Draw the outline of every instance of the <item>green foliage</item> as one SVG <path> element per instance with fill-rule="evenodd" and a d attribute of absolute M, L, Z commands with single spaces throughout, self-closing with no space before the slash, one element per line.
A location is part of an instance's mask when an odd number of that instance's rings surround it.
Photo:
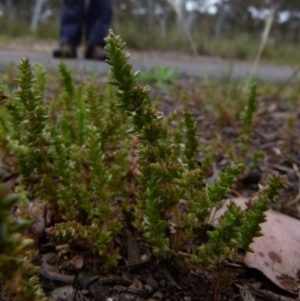
<path fill-rule="evenodd" d="M 240 118 L 242 125 L 242 131 L 238 138 L 239 142 L 239 147 L 240 155 L 242 159 L 246 158 L 246 168 L 256 168 L 259 164 L 260 159 L 264 157 L 265 153 L 261 150 L 251 150 L 249 145 L 253 139 L 254 135 L 254 120 L 255 114 L 258 109 L 258 99 L 257 84 L 254 79 L 250 78 L 249 80 L 248 93 L 245 107 L 241 113 Z"/>
<path fill-rule="evenodd" d="M 162 89 L 167 90 L 171 85 L 172 81 L 173 81 L 179 78 L 179 73 L 177 69 L 176 68 L 164 67 L 154 67 L 148 70 L 142 70 L 138 78 L 138 82 L 140 83 L 147 84 L 152 84 Z"/>
<path fill-rule="evenodd" d="M 61 90 L 50 102 L 46 99 L 48 79 L 43 68 L 37 64 L 33 70 L 27 58 L 20 61 L 17 91 L 5 98 L 5 113 L 0 130 L 2 145 L 16 153 L 18 170 L 21 176 L 21 184 L 17 190 L 23 203 L 27 203 L 26 190 L 44 201 L 52 217 L 52 224 L 46 231 L 49 238 L 56 241 L 68 242 L 87 246 L 92 254 L 101 256 L 107 267 L 116 266 L 120 248 L 117 239 L 123 228 L 134 227 L 153 249 L 153 253 L 159 258 L 179 256 L 179 252 L 186 243 L 200 241 L 205 233 L 205 243 L 192 250 L 193 254 L 188 261 L 191 265 L 216 266 L 229 259 L 233 259 L 237 248 L 244 247 L 247 251 L 253 238 L 260 235 L 260 225 L 264 220 L 264 214 L 283 180 L 279 177 L 273 177 L 266 188 L 258 193 L 258 199 L 250 210 L 244 211 L 231 203 L 216 229 L 203 233 L 216 210 L 220 208 L 242 169 L 241 164 L 232 164 L 219 173 L 217 180 L 211 185 L 205 185 L 204 181 L 211 167 L 212 159 L 209 153 L 200 146 L 196 123 L 190 112 L 174 112 L 165 118 L 158 108 L 160 104 L 151 100 L 149 86 L 139 86 L 137 79 L 139 72 L 133 73 L 128 54 L 124 50 L 125 45 L 120 38 L 111 32 L 107 40 L 108 63 L 111 67 L 110 84 L 100 89 L 94 81 L 75 85 L 71 71 L 62 63 L 59 68 Z M 243 117 L 244 131 L 249 137 L 256 97 L 254 87 Z M 166 216 L 172 217 L 170 222 Z"/>
<path fill-rule="evenodd" d="M 245 143 L 250 142 L 253 136 L 253 117 L 254 113 L 256 113 L 258 107 L 257 100 L 257 86 L 256 82 L 252 80 L 250 84 L 249 94 L 245 108 L 242 112 L 240 116 L 243 128 L 242 129 L 243 131 L 239 138 L 241 142 Z"/>
<path fill-rule="evenodd" d="M 199 151 L 198 140 L 198 136 L 196 124 L 192 116 L 189 112 L 185 112 L 184 115 L 184 122 L 186 133 L 186 137 L 185 150 L 184 150 L 187 161 L 190 170 L 191 169 L 195 169 L 196 167 L 195 161 L 195 157 Z"/>
<path fill-rule="evenodd" d="M 284 188 L 286 180 L 283 176 L 275 175 L 269 177 L 268 185 L 262 188 L 258 193 L 248 204 L 248 209 L 245 213 L 245 220 L 241 228 L 241 247 L 248 251 L 252 251 L 249 246 L 252 242 L 254 237 L 262 236 L 262 233 L 260 231 L 260 224 L 266 221 L 266 217 L 264 213 L 268 210 L 271 202 L 274 202 L 275 197 L 279 189 Z"/>
<path fill-rule="evenodd" d="M 44 295 L 38 283 L 38 279 L 34 274 L 38 269 L 30 263 L 35 255 L 31 249 L 34 242 L 32 239 L 26 237 L 25 234 L 32 223 L 15 216 L 11 213 L 11 206 L 15 204 L 17 200 L 7 193 L 6 189 L 1 184 L 0 189 L 0 283 L 5 284 L 6 288 L 15 294 L 14 300 L 18 301 L 22 300 L 27 301 L 43 300 Z"/>
<path fill-rule="evenodd" d="M 186 138 L 182 152 L 178 146 L 174 145 L 174 140 L 182 142 L 182 136 L 173 134 L 167 129 L 168 122 L 164 124 L 162 115 L 157 109 L 157 105 L 150 100 L 148 87 L 139 87 L 136 78 L 139 73 L 132 73 L 132 66 L 128 63 L 129 54 L 124 51 L 125 43 L 111 32 L 106 40 L 107 44 L 106 49 L 109 56 L 108 64 L 112 66 L 111 82 L 117 89 L 118 106 L 128 114 L 133 126 L 127 132 L 136 134 L 139 139 L 139 162 L 141 174 L 138 179 L 137 208 L 137 216 L 140 220 L 136 221 L 135 226 L 145 232 L 145 237 L 151 242 L 155 255 L 164 257 L 173 253 L 167 233 L 168 223 L 162 218 L 166 212 L 173 212 L 175 224 L 175 233 L 173 251 L 177 254 L 183 236 L 193 234 L 194 230 L 206 221 L 213 209 L 218 209 L 222 206 L 225 195 L 233 186 L 237 176 L 242 170 L 242 165 L 233 165 L 228 167 L 225 172 L 221 173 L 217 181 L 212 185 L 201 188 L 201 174 L 206 171 L 198 168 L 195 159 L 198 149 L 198 141 L 195 123 L 192 119 L 191 114 L 186 112 L 184 122 L 186 130 Z M 212 244 L 200 247 L 199 252 L 205 254 L 205 260 L 194 259 L 190 262 L 204 264 L 217 264 L 232 254 L 232 246 L 242 219 L 250 218 L 232 204 L 223 220 L 225 224 L 230 224 L 229 228 L 221 224 L 218 230 L 218 236 L 208 231 L 208 237 L 212 240 Z M 255 110 L 256 92 L 254 85 L 249 96 L 248 107 L 243 117 L 245 134 L 249 135 L 252 128 L 252 115 Z M 178 205 L 181 200 L 184 200 L 189 211 L 186 215 L 180 213 Z M 253 238 L 258 232 L 248 230 L 249 236 Z M 252 230 L 260 224 L 254 222 Z"/>
<path fill-rule="evenodd" d="M 215 266 L 227 259 L 234 260 L 235 258 L 235 254 L 234 250 L 237 248 L 242 248 L 247 251 L 252 252 L 252 249 L 249 247 L 252 242 L 254 237 L 262 236 L 260 224 L 264 223 L 266 220 L 265 212 L 269 209 L 270 203 L 273 202 L 278 190 L 284 187 L 285 180 L 284 176 L 274 175 L 269 178 L 268 185 L 260 190 L 247 204 L 247 210 L 245 211 L 232 202 L 227 206 L 227 210 L 221 218 L 218 227 L 217 225 L 213 231 L 208 231 L 207 234 L 210 239 L 208 243 L 201 245 L 193 255 L 189 261 L 192 266 L 196 266 L 200 264 L 208 266 Z"/>
<path fill-rule="evenodd" d="M 19 88 L 15 95 L 9 99 L 6 106 L 10 114 L 13 130 L 9 140 L 14 147 L 17 157 L 19 171 L 22 176 L 22 181 L 25 187 L 44 200 L 55 217 L 56 225 L 47 232 L 54 239 L 61 240 L 65 233 L 73 234 L 75 239 L 74 227 L 69 222 L 74 222 L 82 227 L 88 234 L 85 243 L 94 251 L 106 256 L 106 250 L 112 257 L 115 251 L 113 239 L 122 230 L 122 225 L 116 218 L 116 213 L 112 204 L 115 197 L 127 198 L 129 193 L 128 186 L 125 177 L 128 170 L 126 156 L 129 146 L 128 139 L 123 137 L 124 132 L 115 121 L 126 123 L 126 117 L 115 114 L 113 97 L 107 104 L 99 94 L 95 85 L 91 84 L 86 87 L 81 86 L 75 87 L 71 72 L 64 65 L 60 65 L 60 71 L 63 91 L 56 101 L 57 112 L 52 116 L 49 106 L 43 96 L 46 83 L 45 73 L 39 66 L 34 73 L 27 59 L 23 59 L 19 67 L 20 74 L 17 80 Z M 111 97 L 110 89 L 107 89 L 106 96 Z M 105 123 L 106 118 L 111 121 Z M 99 231 L 92 231 L 95 227 Z"/>

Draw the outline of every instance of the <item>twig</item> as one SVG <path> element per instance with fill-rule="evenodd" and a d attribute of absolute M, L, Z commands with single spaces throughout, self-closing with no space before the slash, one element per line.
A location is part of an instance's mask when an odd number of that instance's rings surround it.
<path fill-rule="evenodd" d="M 148 256 L 147 259 L 144 260 L 133 264 L 123 265 L 124 266 L 119 266 L 118 269 L 128 269 L 138 267 L 143 265 L 149 262 L 150 262 L 151 256 Z"/>
<path fill-rule="evenodd" d="M 295 164 L 299 166 L 300 166 L 300 161 L 294 158 L 293 158 L 287 154 L 283 152 L 283 151 L 278 148 L 273 148 L 273 152 L 274 151 L 276 155 L 281 156 L 291 163 Z"/>
<path fill-rule="evenodd" d="M 75 276 L 67 275 L 56 272 L 47 271 L 43 269 L 41 269 L 40 271 L 39 269 L 38 275 L 47 279 L 53 280 L 70 284 L 72 284 L 74 280 Z"/>
<path fill-rule="evenodd" d="M 259 296 L 263 298 L 263 300 L 268 301 L 295 301 L 295 299 L 291 298 L 276 294 L 270 291 L 264 290 L 259 290 L 257 291 L 253 291 L 254 294 Z"/>
<path fill-rule="evenodd" d="M 267 43 L 269 35 L 274 19 L 277 8 L 276 6 L 273 6 L 270 11 L 270 13 L 267 19 L 266 20 L 265 28 L 264 29 L 262 40 L 255 58 L 250 74 L 250 77 L 254 75 L 255 72 L 260 60 L 264 49 Z"/>
<path fill-rule="evenodd" d="M 300 161 L 296 160 L 298 159 L 292 158 L 292 157 L 288 155 L 283 152 L 281 152 L 282 156 L 286 159 L 294 164 L 298 165 L 299 167 L 300 165 Z"/>
<path fill-rule="evenodd" d="M 176 203 L 174 207 L 174 214 L 176 225 L 176 229 L 174 241 L 174 251 L 175 255 L 178 255 L 179 248 L 180 244 L 181 236 L 182 227 L 181 224 L 180 213 L 178 205 L 178 203 Z"/>
<path fill-rule="evenodd" d="M 174 0 L 165 0 L 172 8 L 177 16 L 180 22 L 186 36 L 188 40 L 194 56 L 199 64 L 199 67 L 203 75 L 204 84 L 209 88 L 209 81 L 206 72 L 203 67 L 203 64 L 201 64 L 201 60 L 199 55 L 198 52 L 196 43 L 192 36 L 191 32 L 190 31 L 185 22 L 181 12 Z"/>
<path fill-rule="evenodd" d="M 270 95 L 270 98 L 274 97 L 274 96 L 279 94 L 282 90 L 284 90 L 285 87 L 299 74 L 300 70 L 300 66 L 298 66 L 287 80 L 281 85 L 280 85 L 278 89 Z"/>

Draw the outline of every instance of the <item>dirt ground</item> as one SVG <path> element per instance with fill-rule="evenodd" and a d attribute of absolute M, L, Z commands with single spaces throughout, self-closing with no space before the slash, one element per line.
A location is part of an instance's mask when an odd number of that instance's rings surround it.
<path fill-rule="evenodd" d="M 297 300 L 297 295 L 290 294 L 280 289 L 273 284 L 259 271 L 247 268 L 243 263 L 244 252 L 239 252 L 239 260 L 234 264 L 229 264 L 218 269 L 209 271 L 201 269 L 189 271 L 184 268 L 184 258 L 179 257 L 175 265 L 167 260 L 158 262 L 152 255 L 145 241 L 141 240 L 136 240 L 134 231 L 126 228 L 120 238 L 121 257 L 117 268 L 108 274 L 103 270 L 101 260 L 89 256 L 85 247 L 77 247 L 71 251 L 68 245 L 60 245 L 48 241 L 45 236 L 41 237 L 38 243 L 40 254 L 35 263 L 44 267 L 39 274 L 43 288 L 51 296 L 50 300 L 133 301 L 218 301 L 225 300 L 248 301 L 282 301 Z M 285 99 L 275 95 L 266 95 L 259 100 L 259 109 L 255 117 L 254 137 L 251 149 L 264 151 L 265 156 L 259 161 L 259 165 L 252 169 L 248 169 L 240 178 L 235 188 L 228 197 L 241 196 L 248 197 L 258 189 L 258 184 L 266 182 L 267 175 L 275 171 L 288 177 L 287 188 L 282 191 L 273 209 L 300 219 L 300 200 L 296 199 L 299 192 L 299 178 L 293 166 L 300 166 L 300 109 L 292 114 Z M 214 110 L 207 109 L 207 101 L 201 91 L 199 80 L 189 76 L 183 76 L 172 86 L 173 92 L 170 93 L 154 87 L 151 92 L 156 99 L 161 99 L 161 110 L 167 115 L 175 109 L 183 109 L 183 103 L 179 101 L 180 93 L 188 93 L 190 101 L 189 107 L 195 117 L 200 134 L 200 141 L 203 146 L 208 146 L 215 139 L 214 155 L 215 161 L 214 169 L 210 172 L 212 179 L 219 170 L 223 170 L 231 161 L 228 155 L 229 148 L 234 151 L 237 147 L 240 124 L 229 112 L 223 112 L 224 118 L 220 121 L 220 115 Z M 131 258 L 142 252 L 149 255 L 143 262 L 132 263 Z M 6 173 L 6 182 L 11 181 L 8 165 L 3 164 L 2 168 Z M 10 300 L 10 296 L 3 292 L 0 295 L 0 300 L 6 301 Z M 293 116 L 294 126 L 287 129 L 287 120 Z"/>

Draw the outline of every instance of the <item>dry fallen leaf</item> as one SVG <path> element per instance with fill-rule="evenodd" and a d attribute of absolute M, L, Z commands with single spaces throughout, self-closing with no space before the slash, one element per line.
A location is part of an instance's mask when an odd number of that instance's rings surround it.
<path fill-rule="evenodd" d="M 300 287 L 300 221 L 291 217 L 272 210 L 270 210 L 266 213 L 267 217 L 267 221 L 261 225 L 263 236 L 256 238 L 250 247 L 254 250 L 254 253 L 247 252 L 244 261 L 248 267 L 255 268 L 259 270 L 274 283 L 283 289 L 294 294 Z M 226 211 L 226 206 L 231 201 L 227 200 L 225 204 L 214 216 L 213 225 L 218 224 L 218 218 Z M 246 198 L 236 198 L 231 200 L 244 209 L 245 209 L 247 200 Z"/>
<path fill-rule="evenodd" d="M 72 297 L 74 293 L 74 290 L 72 286 L 71 285 L 67 285 L 67 286 L 60 287 L 55 289 L 50 293 L 51 297 L 55 299 L 56 300 L 70 300 L 70 301 L 72 300 L 71 296 Z"/>
<path fill-rule="evenodd" d="M 84 263 L 83 258 L 82 256 L 78 255 L 75 254 L 71 259 L 63 261 L 62 263 L 59 267 L 60 272 L 63 272 L 67 274 L 70 273 L 75 273 L 79 272 L 82 268 Z"/>

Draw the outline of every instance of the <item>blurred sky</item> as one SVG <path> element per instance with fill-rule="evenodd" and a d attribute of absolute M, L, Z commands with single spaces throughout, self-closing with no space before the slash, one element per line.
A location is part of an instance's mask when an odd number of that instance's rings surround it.
<path fill-rule="evenodd" d="M 217 4 L 221 1 L 219 0 L 207 0 L 205 4 L 204 5 L 200 7 L 195 3 L 191 1 L 186 4 L 187 5 L 187 9 L 191 11 L 194 10 L 198 10 L 202 12 L 207 12 L 211 14 L 216 14 L 217 12 Z M 267 18 L 270 12 L 270 9 L 264 8 L 266 9 L 258 9 L 254 6 L 250 6 L 248 9 L 251 14 L 255 18 L 263 20 Z M 278 22 L 281 23 L 285 22 L 289 19 L 290 13 L 289 11 L 283 11 L 279 13 L 278 18 Z"/>
<path fill-rule="evenodd" d="M 204 6 L 199 8 L 196 3 L 191 2 L 187 2 L 187 9 L 190 10 L 197 9 L 201 11 L 211 13 L 209 14 L 214 14 L 218 11 L 217 10 L 216 4 L 221 0 L 209 0 L 203 5 Z"/>

